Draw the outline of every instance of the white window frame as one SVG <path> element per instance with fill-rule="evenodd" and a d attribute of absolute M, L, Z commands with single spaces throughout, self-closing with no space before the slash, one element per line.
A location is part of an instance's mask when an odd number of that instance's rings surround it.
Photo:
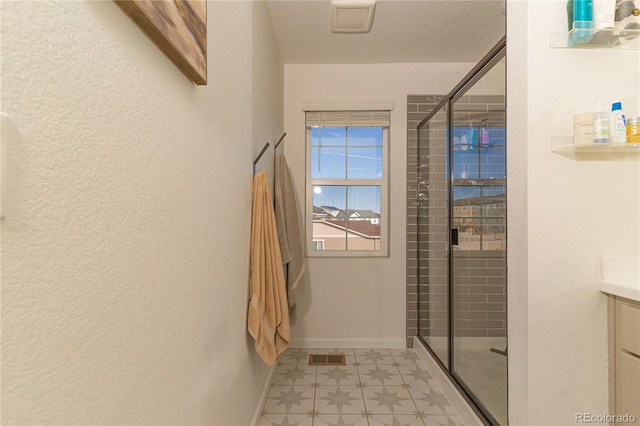
<path fill-rule="evenodd" d="M 320 126 L 309 126 L 305 124 L 306 134 L 305 144 L 306 158 L 306 201 L 305 205 L 306 257 L 389 257 L 389 205 L 388 201 L 389 185 L 389 152 L 390 126 L 371 124 L 366 127 L 382 127 L 383 131 L 382 150 L 382 177 L 378 179 L 333 178 L 329 179 L 311 178 L 311 127 L 363 127 L 358 125 L 331 123 L 330 125 Z M 380 250 L 326 250 L 318 251 L 314 250 L 313 225 L 313 189 L 315 185 L 326 186 L 380 186 L 380 219 L 381 224 L 380 235 Z"/>

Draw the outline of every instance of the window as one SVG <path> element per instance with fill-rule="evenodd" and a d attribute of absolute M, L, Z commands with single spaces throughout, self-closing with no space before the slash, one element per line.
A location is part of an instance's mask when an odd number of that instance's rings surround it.
<path fill-rule="evenodd" d="M 312 256 L 387 256 L 387 238 L 388 220 L 387 197 L 388 144 L 390 117 L 389 111 L 337 111 L 315 112 L 308 111 L 306 115 L 307 141 L 307 205 L 306 209 L 307 255 Z"/>

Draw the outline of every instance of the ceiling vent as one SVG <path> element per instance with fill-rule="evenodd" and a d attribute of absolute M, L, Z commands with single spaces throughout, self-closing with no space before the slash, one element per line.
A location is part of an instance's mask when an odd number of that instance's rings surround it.
<path fill-rule="evenodd" d="M 330 27 L 332 32 L 337 33 L 366 33 L 370 31 L 373 22 L 376 0 L 335 0 L 331 1 L 330 20 Z"/>

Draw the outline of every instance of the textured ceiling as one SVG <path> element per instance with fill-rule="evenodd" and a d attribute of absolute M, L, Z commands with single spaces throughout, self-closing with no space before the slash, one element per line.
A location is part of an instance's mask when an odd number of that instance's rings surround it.
<path fill-rule="evenodd" d="M 377 63 L 432 62 L 476 62 L 505 35 L 505 16 L 502 12 L 504 1 L 424 0 L 405 1 L 393 0 L 378 0 L 371 32 L 363 34 L 334 34 L 329 31 L 329 14 L 330 0 L 268 0 L 267 4 L 281 52 L 285 63 Z"/>

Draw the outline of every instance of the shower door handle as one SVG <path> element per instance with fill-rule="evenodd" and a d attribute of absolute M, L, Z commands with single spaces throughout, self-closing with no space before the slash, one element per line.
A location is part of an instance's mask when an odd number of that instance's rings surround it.
<path fill-rule="evenodd" d="M 451 228 L 451 245 L 453 246 L 457 246 L 458 244 L 458 228 Z"/>

